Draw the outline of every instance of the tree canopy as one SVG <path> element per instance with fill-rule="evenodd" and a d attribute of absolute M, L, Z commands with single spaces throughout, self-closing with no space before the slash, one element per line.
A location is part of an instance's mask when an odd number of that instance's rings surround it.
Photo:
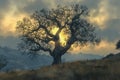
<path fill-rule="evenodd" d="M 18 22 L 17 30 L 19 31 L 21 40 L 22 40 L 21 44 L 19 46 L 23 51 L 30 52 L 45 51 L 49 52 L 50 54 L 53 58 L 53 64 L 56 64 L 61 63 L 61 56 L 67 52 L 71 47 L 74 44 L 78 46 L 81 45 L 83 46 L 89 43 L 95 44 L 99 42 L 99 40 L 96 35 L 95 31 L 95 27 L 88 21 L 89 12 L 88 8 L 84 6 L 80 6 L 79 4 L 74 4 L 76 5 L 68 6 L 57 6 L 57 8 L 53 9 L 43 9 L 39 11 L 35 11 L 29 18 L 25 18 L 21 21 Z"/>

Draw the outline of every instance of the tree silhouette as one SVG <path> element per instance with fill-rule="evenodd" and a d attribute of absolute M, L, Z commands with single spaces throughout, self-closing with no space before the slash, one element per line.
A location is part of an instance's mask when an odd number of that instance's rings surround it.
<path fill-rule="evenodd" d="M 119 40 L 116 45 L 116 49 L 120 49 L 120 40 Z"/>
<path fill-rule="evenodd" d="M 34 53 L 40 51 L 45 51 L 50 53 L 50 54 L 53 58 L 53 64 L 57 64 L 61 63 L 61 56 L 65 54 L 71 47 L 74 44 L 78 46 L 81 45 L 83 46 L 89 43 L 95 44 L 99 42 L 99 39 L 96 37 L 95 28 L 88 20 L 89 12 L 87 8 L 88 7 L 82 6 L 78 5 L 80 4 L 76 4 L 71 6 L 67 6 L 61 7 L 62 6 L 57 6 L 57 8 L 48 10 L 47 9 L 43 9 L 39 11 L 34 12 L 30 17 L 31 18 L 25 18 L 21 21 L 18 22 L 17 30 L 21 33 L 20 37 L 22 41 L 20 45 L 18 46 L 24 51 Z"/>

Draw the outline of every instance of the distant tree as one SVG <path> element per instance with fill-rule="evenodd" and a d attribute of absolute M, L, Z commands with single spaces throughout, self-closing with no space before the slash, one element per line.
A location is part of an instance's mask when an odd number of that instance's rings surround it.
<path fill-rule="evenodd" d="M 116 49 L 120 49 L 120 40 L 119 40 L 116 45 Z"/>
<path fill-rule="evenodd" d="M 74 4 L 76 5 L 68 6 L 63 6 L 65 7 L 58 6 L 57 8 L 48 10 L 47 9 L 43 9 L 39 11 L 34 12 L 29 18 L 25 18 L 21 21 L 18 22 L 17 31 L 21 32 L 20 33 L 20 37 L 22 41 L 20 45 L 19 46 L 22 50 L 26 52 L 35 53 L 39 51 L 44 51 L 49 52 L 49 53 L 53 58 L 53 63 L 51 64 L 57 64 L 61 63 L 61 56 L 65 54 L 71 47 L 73 45 L 77 46 L 81 45 L 83 46 L 89 43 L 95 44 L 99 42 L 99 39 L 96 37 L 95 28 L 88 20 L 89 12 L 86 6 L 81 6 L 78 4 Z"/>

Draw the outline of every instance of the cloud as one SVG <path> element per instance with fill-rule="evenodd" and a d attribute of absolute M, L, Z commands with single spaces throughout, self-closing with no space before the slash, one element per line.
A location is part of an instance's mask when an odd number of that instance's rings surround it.
<path fill-rule="evenodd" d="M 110 42 L 106 40 L 102 40 L 99 45 L 94 46 L 90 44 L 86 45 L 88 46 L 81 47 L 77 47 L 72 49 L 73 50 L 69 52 L 74 53 L 88 53 L 86 54 L 90 53 L 94 54 L 105 55 L 111 53 L 116 53 L 119 51 L 115 49 L 117 47 L 115 45 L 117 41 L 111 42 Z"/>
<path fill-rule="evenodd" d="M 21 14 L 18 10 L 16 6 L 15 8 L 15 5 L 13 5 L 9 7 L 9 11 L 8 9 L 7 12 L 3 14 L 1 14 L 0 13 L 0 17 L 2 15 L 2 18 L 0 22 L 0 36 L 12 36 L 10 35 L 14 36 L 15 32 L 16 29 L 15 29 L 17 21 L 22 19 L 22 18 L 26 16 L 26 14 L 21 12 Z"/>
<path fill-rule="evenodd" d="M 119 40 L 120 38 L 120 19 L 110 19 L 109 22 L 108 20 L 106 24 L 107 28 L 103 30 L 98 29 L 100 30 L 97 30 L 97 32 L 99 35 L 100 36 L 104 39 L 107 39 L 109 41 Z"/>
<path fill-rule="evenodd" d="M 48 0 L 50 1 L 46 0 L 1 0 L 0 3 L 2 3 L 5 5 L 0 5 L 0 10 L 4 10 L 2 12 L 4 13 L 0 13 L 1 24 L 0 25 L 1 35 L 8 35 L 6 34 L 10 35 L 10 32 L 12 36 L 13 35 L 15 30 L 16 21 L 22 18 L 24 18 L 22 17 L 27 15 L 25 14 L 32 14 L 35 10 L 39 10 L 43 8 L 53 8 L 57 6 L 59 4 L 64 5 L 68 5 L 72 4 L 77 3 L 85 5 L 87 5 L 89 9 L 90 7 L 91 13 L 90 21 L 97 24 L 101 29 L 107 28 L 106 23 L 109 19 L 111 17 L 109 8 L 111 8 L 110 5 L 110 1 L 108 0 L 97 0 L 93 1 L 87 0 L 68 0 L 70 1 L 66 0 Z M 6 10 L 7 12 L 7 13 L 5 12 Z"/>
<path fill-rule="evenodd" d="M 9 4 L 9 0 L 1 0 L 0 3 L 0 11 L 4 11 L 4 9 L 7 9 L 9 7 L 8 2 Z"/>
<path fill-rule="evenodd" d="M 100 2 L 97 6 L 99 7 L 96 8 L 94 7 L 91 12 L 91 17 L 90 18 L 91 22 L 95 23 L 96 24 L 102 29 L 108 28 L 110 27 L 106 24 L 111 23 L 111 20 L 116 19 L 120 19 L 120 17 L 119 12 L 120 14 L 119 8 L 120 2 L 117 0 L 112 1 L 114 0 L 100 0 Z"/>
<path fill-rule="evenodd" d="M 115 42 L 120 38 L 120 14 L 119 16 L 120 11 L 119 9 L 120 5 L 120 1 L 118 0 L 0 0 L 0 12 L 1 10 L 0 17 L 0 36 L 5 37 L 8 41 L 2 43 L 6 45 L 9 44 L 10 46 L 10 43 L 12 44 L 15 43 L 10 41 L 13 39 L 8 39 L 8 38 L 15 36 L 15 29 L 16 23 L 17 21 L 22 19 L 23 17 L 33 13 L 35 10 L 39 10 L 43 8 L 53 8 L 57 6 L 58 4 L 65 5 L 69 5 L 74 3 L 78 3 L 82 5 L 86 5 L 91 11 L 91 15 L 90 18 L 91 22 L 92 22 L 99 26 L 100 29 L 96 32 L 102 37 L 103 40 L 100 45 L 99 47 L 91 47 L 91 46 L 83 48 L 82 50 L 75 48 L 78 50 L 74 50 L 78 52 L 84 51 L 82 52 L 92 53 L 96 53 L 98 52 L 106 54 L 117 50 L 114 50 L 115 46 Z M 4 41 L 1 39 L 0 37 L 0 41 Z"/>
<path fill-rule="evenodd" d="M 90 13 L 91 17 L 90 15 L 90 21 L 95 24 L 99 26 L 99 28 L 103 29 L 107 27 L 106 24 L 106 23 L 109 19 L 110 15 L 108 9 L 108 5 L 109 5 L 107 0 L 101 0 L 101 1 L 98 5 L 98 9 L 95 8 L 91 10 L 91 15 Z"/>
<path fill-rule="evenodd" d="M 90 18 L 91 21 L 98 24 L 101 27 L 99 28 L 104 28 L 105 24 L 108 19 L 107 6 L 108 3 L 107 0 L 101 0 L 101 3 L 100 0 L 98 0 L 94 1 L 94 5 L 93 6 L 93 1 L 87 0 L 75 0 L 77 1 L 71 0 L 48 0 L 50 1 L 46 0 L 1 0 L 0 3 L 3 2 L 4 6 L 3 4 L 2 7 L 0 9 L 3 9 L 3 7 L 7 6 L 4 10 L 2 15 L 0 12 L 1 21 L 0 25 L 1 35 L 5 36 L 8 35 L 13 35 L 15 31 L 16 22 L 21 19 L 28 14 L 30 15 L 31 14 L 36 10 L 39 10 L 43 8 L 53 8 L 57 6 L 58 4 L 65 5 L 69 5 L 75 3 L 79 3 L 84 5 L 88 5 L 89 8 L 92 9 L 92 13 L 90 14 L 92 14 Z M 7 13 L 4 11 L 7 10 Z M 97 6 L 97 8 L 94 7 Z"/>
<path fill-rule="evenodd" d="M 17 21 L 22 19 L 24 17 L 33 13 L 35 10 L 43 8 L 48 8 L 48 5 L 50 9 L 51 8 L 55 6 L 56 4 L 55 2 L 56 0 L 49 1 L 45 0 L 1 0 L 0 3 L 1 4 L 0 7 L 0 12 L 1 10 L 0 17 L 0 36 L 15 36 L 15 30 Z"/>
<path fill-rule="evenodd" d="M 111 18 L 119 18 L 120 20 L 120 14 L 119 16 L 120 10 L 119 11 L 120 5 L 120 1 L 118 0 L 109 0 L 109 5 L 110 3 L 109 8 L 110 6 L 109 10 L 111 14 L 113 17 Z"/>

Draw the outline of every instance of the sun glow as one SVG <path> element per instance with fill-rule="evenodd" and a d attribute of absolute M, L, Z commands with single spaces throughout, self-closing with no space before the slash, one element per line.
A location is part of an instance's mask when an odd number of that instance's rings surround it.
<path fill-rule="evenodd" d="M 51 31 L 52 34 L 55 35 L 59 29 L 60 28 L 54 27 L 53 28 Z"/>
<path fill-rule="evenodd" d="M 59 36 L 61 45 L 61 46 L 65 46 L 68 39 L 68 34 L 65 34 L 64 29 L 60 32 Z M 51 31 L 52 34 L 55 35 L 59 29 L 58 27 L 54 27 Z"/>

